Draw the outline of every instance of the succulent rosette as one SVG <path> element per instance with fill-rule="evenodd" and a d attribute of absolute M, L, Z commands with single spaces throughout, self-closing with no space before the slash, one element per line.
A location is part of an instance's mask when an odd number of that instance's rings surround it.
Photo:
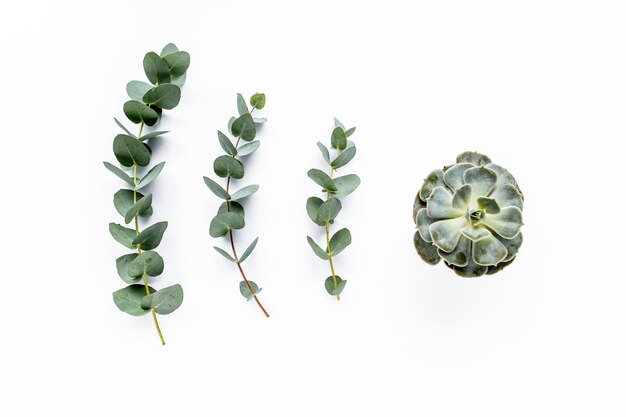
<path fill-rule="evenodd" d="M 463 277 L 477 277 L 498 272 L 513 262 L 523 241 L 521 230 L 522 223 L 523 196 L 515 179 L 505 168 L 493 163 L 487 156 L 474 152 L 464 152 L 457 157 L 456 164 L 432 171 L 425 180 L 415 199 L 413 213 L 417 229 L 414 236 L 414 245 L 419 255 L 426 262 L 435 266 L 443 258 L 444 264 Z"/>

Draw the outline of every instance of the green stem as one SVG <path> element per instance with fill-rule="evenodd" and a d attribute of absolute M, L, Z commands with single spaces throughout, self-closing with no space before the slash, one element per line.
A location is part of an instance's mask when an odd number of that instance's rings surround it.
<path fill-rule="evenodd" d="M 133 166 L 133 201 L 135 205 L 137 202 L 137 165 L 136 162 Z M 151 312 L 156 329 L 162 344 L 165 345 L 165 341 L 160 328 L 156 315 L 154 308 L 152 308 Z M 147 279 L 147 275 L 144 271 L 143 277 L 143 281 L 147 295 L 150 296 L 150 291 Z M 138 214 L 134 216 L 135 230 L 137 236 L 139 233 L 139 229 Z M 141 138 L 144 126 L 144 122 L 142 122 L 140 126 L 139 134 L 137 140 L 141 141 L 140 137 Z M 138 254 L 141 254 L 141 246 L 140 243 L 137 247 Z"/>
<path fill-rule="evenodd" d="M 332 258 L 330 246 L 330 240 L 329 223 L 327 220 L 325 223 L 325 229 L 327 248 L 327 253 L 334 285 L 334 289 L 336 290 L 338 286 L 337 279 Z M 331 170 L 329 176 L 332 180 L 334 172 L 334 168 L 331 167 Z M 326 195 L 326 200 L 330 199 L 330 191 L 327 190 Z M 340 299 L 340 295 L 337 293 L 336 297 L 339 302 Z"/>

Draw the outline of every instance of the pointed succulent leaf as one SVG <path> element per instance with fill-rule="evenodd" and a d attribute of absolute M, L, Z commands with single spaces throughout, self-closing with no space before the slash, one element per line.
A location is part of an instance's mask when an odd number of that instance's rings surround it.
<path fill-rule="evenodd" d="M 142 277 L 135 277 L 128 274 L 128 266 L 138 255 L 136 252 L 131 254 L 127 254 L 117 258 L 116 261 L 116 267 L 118 274 L 123 281 L 129 284 L 139 283 L 142 279 Z"/>
<path fill-rule="evenodd" d="M 341 150 L 346 149 L 347 145 L 347 140 L 345 132 L 342 127 L 336 127 L 333 131 L 331 135 L 331 146 L 335 149 Z"/>
<path fill-rule="evenodd" d="M 334 191 L 338 191 L 337 187 L 332 179 L 324 172 L 318 169 L 312 169 L 308 171 L 308 176 L 319 185 L 325 189 L 323 190 Z"/>
<path fill-rule="evenodd" d="M 250 255 L 252 253 L 256 246 L 259 238 L 258 237 L 254 239 L 241 256 L 239 260 L 240 263 L 243 263 Z"/>
<path fill-rule="evenodd" d="M 166 64 L 172 77 L 179 77 L 183 75 L 187 70 L 190 64 L 190 56 L 188 52 L 182 51 L 176 51 L 178 52 L 173 52 L 162 57 Z"/>
<path fill-rule="evenodd" d="M 323 225 L 325 223 L 319 224 L 317 219 L 317 215 L 319 208 L 323 203 L 324 202 L 321 198 L 317 197 L 309 197 L 307 200 L 306 207 L 307 213 L 311 220 L 315 223 L 319 225 Z"/>
<path fill-rule="evenodd" d="M 319 148 L 326 163 L 330 164 L 330 156 L 328 148 L 325 145 L 318 141 L 317 144 L 318 148 Z"/>
<path fill-rule="evenodd" d="M 130 223 L 135 217 L 140 215 L 144 213 L 149 209 L 151 209 L 152 199 L 152 194 L 147 194 L 147 195 L 137 200 L 137 202 L 130 207 L 126 212 L 124 220 L 126 224 Z"/>
<path fill-rule="evenodd" d="M 159 116 L 157 112 L 142 102 L 134 100 L 131 100 L 124 103 L 123 108 L 124 113 L 131 122 L 138 124 L 144 122 L 147 126 L 151 126 L 155 125 L 159 118 Z"/>
<path fill-rule="evenodd" d="M 128 82 L 126 87 L 126 91 L 129 97 L 133 100 L 139 101 L 141 102 L 144 96 L 147 92 L 153 88 L 153 85 L 142 81 L 134 80 L 129 82 Z"/>
<path fill-rule="evenodd" d="M 473 259 L 476 264 L 486 266 L 495 265 L 504 260 L 508 253 L 506 247 L 497 239 L 493 235 L 489 234 L 487 236 L 473 243 L 472 254 Z"/>
<path fill-rule="evenodd" d="M 332 222 L 341 210 L 342 206 L 340 201 L 336 198 L 332 197 L 322 203 L 317 212 L 317 223 L 320 224 L 328 223 Z"/>
<path fill-rule="evenodd" d="M 220 177 L 225 178 L 230 176 L 235 179 L 239 179 L 243 178 L 244 174 L 244 168 L 241 162 L 234 158 L 230 156 L 226 155 L 222 155 L 215 159 L 213 166 L 215 174 Z"/>
<path fill-rule="evenodd" d="M 349 174 L 347 175 L 335 178 L 333 181 L 338 191 L 333 192 L 334 197 L 343 197 L 348 195 L 352 193 L 360 184 L 360 179 L 357 175 L 353 174 Z"/>
<path fill-rule="evenodd" d="M 354 157 L 356 153 L 356 147 L 349 147 L 342 152 L 331 162 L 331 166 L 336 169 L 344 166 L 351 161 Z"/>
<path fill-rule="evenodd" d="M 447 219 L 462 216 L 465 214 L 464 210 L 454 208 L 452 204 L 453 197 L 446 188 L 439 186 L 432 191 L 427 202 L 427 210 L 428 216 L 434 219 Z"/>
<path fill-rule="evenodd" d="M 149 171 L 138 183 L 136 189 L 138 190 L 145 187 L 150 184 L 150 183 L 156 179 L 162 170 L 166 162 L 162 162 L 156 165 L 151 169 Z"/>
<path fill-rule="evenodd" d="M 256 134 L 256 127 L 254 121 L 252 117 L 249 113 L 245 113 L 235 120 L 232 125 L 231 130 L 234 136 L 239 137 L 245 141 L 251 141 L 255 138 Z"/>
<path fill-rule="evenodd" d="M 230 199 L 230 196 L 222 186 L 217 183 L 213 180 L 205 176 L 203 178 L 205 183 L 207 186 L 216 196 L 226 200 Z"/>
<path fill-rule="evenodd" d="M 233 194 L 232 193 L 231 200 L 233 201 L 240 200 L 249 196 L 253 194 L 258 191 L 259 187 L 260 186 L 255 184 L 253 185 L 249 185 L 242 188 Z"/>
<path fill-rule="evenodd" d="M 210 224 L 209 232 L 212 237 L 216 238 L 224 236 L 229 230 L 234 229 L 242 229 L 245 225 L 245 221 L 243 216 L 238 213 L 232 212 L 225 212 L 217 215 L 213 218 Z"/>
<path fill-rule="evenodd" d="M 220 145 L 225 152 L 229 155 L 233 156 L 233 157 L 237 155 L 237 150 L 228 137 L 220 131 L 218 130 L 217 132 Z"/>
<path fill-rule="evenodd" d="M 171 78 L 170 72 L 168 67 L 164 60 L 158 55 L 154 52 L 148 52 L 144 57 L 143 63 L 144 71 L 147 77 L 151 83 L 157 85 L 157 84 L 168 83 L 170 82 Z"/>
<path fill-rule="evenodd" d="M 108 170 L 127 183 L 132 186 L 134 185 L 133 179 L 121 169 L 107 162 L 103 162 L 104 165 Z"/>
<path fill-rule="evenodd" d="M 420 190 L 419 195 L 422 201 L 426 201 L 430 196 L 433 191 L 436 187 L 446 187 L 443 179 L 444 173 L 440 168 L 431 172 L 424 181 L 424 182 Z"/>
<path fill-rule="evenodd" d="M 150 250 L 156 248 L 160 244 L 163 235 L 168 225 L 168 221 L 163 221 L 154 224 L 148 227 L 135 236 L 132 242 L 133 245 L 141 245 L 141 250 Z"/>
<path fill-rule="evenodd" d="M 156 86 L 146 92 L 142 99 L 145 104 L 149 106 L 154 106 L 165 109 L 170 110 L 174 108 L 180 103 L 181 91 L 179 87 L 172 84 L 168 83 Z"/>
<path fill-rule="evenodd" d="M 252 153 L 257 150 L 260 145 L 260 141 L 251 141 L 253 142 L 246 143 L 238 147 L 237 150 L 239 156 L 243 156 L 248 155 Z"/>
<path fill-rule="evenodd" d="M 141 301 L 146 294 L 146 289 L 144 285 L 138 284 L 134 284 L 113 292 L 113 301 L 120 310 L 134 316 L 141 316 L 148 313 L 149 309 L 142 308 Z M 156 290 L 148 286 L 148 288 L 151 292 Z"/>
<path fill-rule="evenodd" d="M 437 247 L 423 239 L 417 230 L 414 235 L 414 246 L 418 254 L 422 259 L 425 262 L 432 265 L 436 265 L 441 259 L 438 253 Z"/>
<path fill-rule="evenodd" d="M 162 274 L 164 269 L 164 262 L 162 257 L 157 252 L 151 251 L 144 251 L 129 263 L 127 272 L 130 277 L 141 277 L 145 274 L 152 277 L 158 276 Z"/>
<path fill-rule="evenodd" d="M 464 216 L 455 218 L 437 221 L 432 224 L 429 229 L 434 244 L 440 249 L 446 252 L 452 252 L 457 245 L 461 236 L 461 229 L 468 224 L 467 220 Z"/>
<path fill-rule="evenodd" d="M 348 228 L 343 228 L 338 231 L 334 234 L 330 240 L 330 250 L 332 255 L 335 256 L 342 252 L 345 248 L 351 244 L 351 234 Z"/>
<path fill-rule="evenodd" d="M 323 260 L 327 260 L 328 259 L 328 255 L 313 239 L 309 236 L 307 236 L 307 241 L 311 247 L 315 254 Z"/>
<path fill-rule="evenodd" d="M 124 166 L 129 167 L 136 163 L 139 166 L 147 166 L 150 161 L 150 153 L 146 146 L 135 138 L 123 134 L 119 134 L 114 138 L 113 145 L 113 151 L 118 161 Z"/>
<path fill-rule="evenodd" d="M 465 211 L 468 207 L 470 203 L 471 196 L 472 190 L 472 186 L 469 184 L 465 184 L 457 189 L 454 193 L 452 204 L 452 208 L 459 209 Z"/>
<path fill-rule="evenodd" d="M 248 281 L 248 285 L 247 286 L 245 281 L 241 281 L 240 284 L 240 291 L 241 295 L 247 299 L 247 301 L 251 300 L 257 294 L 263 289 L 258 287 L 256 283 L 252 281 Z M 247 288 L 249 284 L 250 288 Z"/>
<path fill-rule="evenodd" d="M 128 228 L 126 228 L 118 224 L 113 223 L 109 223 L 109 229 L 110 233 L 115 240 L 127 248 L 133 249 L 137 246 L 132 242 L 136 234 L 135 230 Z"/>
<path fill-rule="evenodd" d="M 254 108 L 260 110 L 264 108 L 266 102 L 266 98 L 265 94 L 261 93 L 256 93 L 250 97 L 250 105 Z"/>
<path fill-rule="evenodd" d="M 216 246 L 214 246 L 214 249 L 220 254 L 230 261 L 236 263 L 236 261 L 229 253 L 222 249 Z"/>
<path fill-rule="evenodd" d="M 443 175 L 443 179 L 446 185 L 452 190 L 457 190 L 465 184 L 464 177 L 464 173 L 469 169 L 475 167 L 475 165 L 468 163 L 460 163 L 453 166 L 446 170 Z"/>
<path fill-rule="evenodd" d="M 140 305 L 142 309 L 153 309 L 157 314 L 164 315 L 169 314 L 179 308 L 183 301 L 184 295 L 182 287 L 178 284 L 164 288 L 158 291 L 153 292 L 149 295 L 145 295 L 141 300 Z"/>
<path fill-rule="evenodd" d="M 494 198 L 484 197 L 478 197 L 477 202 L 478 208 L 483 209 L 488 213 L 491 214 L 496 214 L 500 212 L 500 207 L 497 202 Z"/>
<path fill-rule="evenodd" d="M 489 214 L 485 217 L 484 224 L 490 228 L 502 237 L 509 239 L 514 238 L 519 232 L 523 223 L 522 222 L 522 213 L 520 209 L 514 206 L 513 206 L 503 208 L 498 214 Z"/>
<path fill-rule="evenodd" d="M 343 280 L 340 276 L 336 275 L 334 280 L 332 276 L 327 277 L 325 281 L 325 288 L 330 295 L 335 296 L 340 295 L 345 287 L 347 280 Z M 337 285 L 335 288 L 335 282 L 336 281 Z"/>

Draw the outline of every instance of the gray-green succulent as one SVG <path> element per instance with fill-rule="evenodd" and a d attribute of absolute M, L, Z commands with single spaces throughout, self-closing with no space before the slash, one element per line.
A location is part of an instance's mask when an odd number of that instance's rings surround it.
<path fill-rule="evenodd" d="M 105 167 L 130 187 L 117 191 L 113 198 L 114 206 L 123 219 L 125 224 L 134 223 L 134 230 L 115 223 L 109 223 L 109 232 L 117 242 L 134 252 L 123 255 L 116 260 L 116 269 L 121 279 L 129 285 L 113 293 L 113 301 L 120 310 L 134 316 L 140 316 L 151 313 L 157 331 L 162 344 L 165 342 L 155 314 L 169 314 L 179 307 L 183 300 L 183 290 L 179 284 L 156 290 L 148 285 L 148 277 L 156 277 L 162 274 L 164 267 L 163 258 L 154 250 L 160 243 L 168 225 L 166 221 L 158 222 L 140 231 L 139 218 L 147 218 L 153 214 L 152 193 L 143 194 L 137 190 L 143 189 L 153 182 L 163 169 L 165 162 L 161 162 L 148 170 L 153 153 L 149 143 L 168 131 L 144 132 L 145 126 L 155 126 L 160 120 L 163 109 L 172 109 L 178 105 L 190 60 L 189 53 L 180 50 L 173 44 L 167 44 L 160 54 L 148 51 L 143 60 L 144 71 L 150 83 L 135 80 L 128 83 L 126 89 L 130 99 L 123 106 L 124 113 L 131 122 L 139 125 L 139 132 L 135 136 L 119 120 L 113 119 L 123 132 L 115 136 L 113 143 L 113 152 L 120 166 L 104 162 Z"/>
<path fill-rule="evenodd" d="M 338 300 L 348 281 L 336 274 L 332 258 L 342 252 L 352 241 L 351 231 L 347 228 L 339 229 L 331 238 L 330 227 L 342 208 L 340 197 L 344 197 L 352 193 L 360 184 L 360 178 L 354 174 L 350 174 L 334 177 L 335 172 L 349 163 L 357 153 L 355 143 L 347 139 L 355 132 L 355 127 L 347 129 L 335 118 L 335 127 L 331 135 L 331 144 L 330 151 L 322 142 L 317 143 L 325 162 L 330 168 L 329 175 L 318 169 L 312 169 L 308 171 L 308 175 L 317 185 L 321 186 L 326 200 L 313 196 L 308 199 L 306 205 L 307 212 L 311 220 L 317 225 L 325 228 L 325 249 L 318 245 L 312 237 L 307 236 L 307 240 L 313 251 L 318 257 L 329 262 L 331 275 L 326 278 L 324 285 L 327 292 Z M 331 153 L 334 149 L 336 153 L 331 157 Z"/>
<path fill-rule="evenodd" d="M 244 176 L 244 165 L 241 158 L 250 154 L 257 150 L 260 144 L 259 139 L 255 140 L 258 126 L 266 122 L 267 118 L 260 118 L 252 117 L 252 112 L 263 109 L 266 101 L 266 94 L 256 93 L 250 99 L 250 111 L 241 93 L 237 95 L 237 101 L 238 117 L 231 117 L 228 126 L 230 134 L 236 138 L 235 143 L 225 134 L 218 130 L 217 135 L 219 143 L 225 154 L 217 157 L 212 165 L 216 176 L 227 180 L 225 188 L 212 179 L 205 176 L 204 181 L 207 187 L 219 198 L 223 200 L 209 226 L 209 234 L 214 238 L 228 237 L 231 253 L 219 247 L 213 247 L 217 252 L 229 261 L 235 263 L 243 280 L 238 284 L 241 295 L 249 301 L 253 299 L 267 318 L 270 317 L 258 298 L 258 294 L 261 290 L 256 283 L 248 279 L 245 274 L 242 265 L 256 247 L 258 241 L 258 237 L 254 239 L 243 253 L 238 257 L 234 237 L 234 231 L 245 227 L 245 214 L 242 200 L 254 194 L 260 187 L 256 184 L 244 186 L 233 192 L 231 188 L 235 180 L 241 180 Z M 240 145 L 242 139 L 244 143 Z"/>
<path fill-rule="evenodd" d="M 443 258 L 444 264 L 463 277 L 479 277 L 485 274 L 494 274 L 513 262 L 523 241 L 521 230 L 524 197 L 515 179 L 505 168 L 491 162 L 490 157 L 474 152 L 464 152 L 457 157 L 456 164 L 432 171 L 425 180 L 415 199 L 413 210 L 413 215 L 417 230 L 414 235 L 414 245 L 419 255 L 426 262 L 435 266 Z"/>

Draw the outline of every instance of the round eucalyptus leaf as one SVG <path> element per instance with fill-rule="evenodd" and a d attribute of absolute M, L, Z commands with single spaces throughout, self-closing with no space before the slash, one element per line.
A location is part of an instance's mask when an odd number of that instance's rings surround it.
<path fill-rule="evenodd" d="M 245 281 L 241 281 L 240 284 L 240 291 L 241 295 L 247 299 L 247 301 L 251 300 L 257 294 L 263 289 L 258 287 L 256 283 L 252 281 L 248 281 L 248 285 L 247 286 Z M 249 284 L 250 288 L 247 288 Z M 250 290 L 251 288 L 252 292 Z"/>
<path fill-rule="evenodd" d="M 332 161 L 331 166 L 336 169 L 346 165 L 348 163 L 353 159 L 356 153 L 356 147 L 352 146 L 347 148 L 336 157 L 336 159 Z"/>
<path fill-rule="evenodd" d="M 184 294 L 182 287 L 178 284 L 167 287 L 152 293 L 149 295 L 145 295 L 141 300 L 140 307 L 144 309 L 153 309 L 157 314 L 164 315 L 169 314 L 179 308 L 183 301 Z"/>
<path fill-rule="evenodd" d="M 113 301 L 120 310 L 134 316 L 141 316 L 147 314 L 150 310 L 142 308 L 141 303 L 142 299 L 146 296 L 146 290 L 144 285 L 138 284 L 134 284 L 113 292 Z M 151 292 L 156 290 L 152 288 L 148 287 Z"/>
<path fill-rule="evenodd" d="M 144 213 L 149 209 L 151 210 L 152 194 L 147 194 L 147 195 L 137 200 L 137 202 L 130 207 L 127 211 L 125 215 L 125 220 L 124 218 L 126 224 L 130 223 L 135 217 L 140 215 Z"/>
<path fill-rule="evenodd" d="M 235 201 L 230 201 L 227 206 L 226 202 L 222 203 L 218 209 L 217 214 L 219 214 L 229 212 L 236 213 L 240 215 L 244 218 L 245 218 L 245 213 L 244 208 L 239 202 Z"/>
<path fill-rule="evenodd" d="M 232 125 L 231 130 L 234 136 L 239 137 L 245 141 L 251 141 L 255 138 L 256 134 L 256 127 L 254 121 L 252 117 L 249 113 L 245 113 L 235 120 Z"/>
<path fill-rule="evenodd" d="M 165 56 L 179 51 L 178 47 L 173 43 L 168 43 L 162 50 L 160 56 L 163 57 Z"/>
<path fill-rule="evenodd" d="M 333 296 L 337 296 L 342 292 L 345 287 L 347 280 L 343 280 L 342 278 L 335 274 L 336 283 L 337 281 L 337 285 L 335 288 L 335 281 L 331 275 L 325 281 L 325 287 L 328 293 Z"/>
<path fill-rule="evenodd" d="M 334 234 L 330 240 L 330 247 L 331 255 L 335 256 L 342 252 L 345 248 L 351 244 L 351 239 L 352 239 L 350 231 L 346 227 L 338 231 Z"/>
<path fill-rule="evenodd" d="M 167 65 L 169 69 L 171 76 L 176 77 L 182 76 L 187 70 L 190 64 L 190 56 L 188 52 L 182 51 L 177 51 L 164 56 L 163 55 L 163 59 Z"/>
<path fill-rule="evenodd" d="M 253 141 L 242 145 L 237 149 L 237 152 L 239 156 L 243 156 L 248 155 L 252 153 L 258 149 L 260 145 L 260 143 L 257 139 L 257 141 Z"/>
<path fill-rule="evenodd" d="M 360 184 L 360 179 L 357 175 L 353 174 L 349 174 L 344 176 L 338 177 L 333 180 L 335 185 L 336 185 L 337 191 L 333 193 L 334 196 L 339 197 L 343 197 L 348 195 L 352 193 Z"/>
<path fill-rule="evenodd" d="M 133 190 L 124 189 L 120 189 L 114 195 L 113 202 L 116 209 L 121 216 L 125 217 L 128 212 L 134 204 L 134 194 Z M 137 214 L 143 217 L 147 217 L 151 216 L 153 211 L 151 207 L 149 206 Z M 145 197 L 144 195 L 138 192 L 137 193 L 137 199 L 138 201 Z"/>
<path fill-rule="evenodd" d="M 147 166 L 150 161 L 150 153 L 147 147 L 140 141 L 130 136 L 122 134 L 118 134 L 114 139 L 113 144 L 113 151 L 118 161 L 124 166 L 129 167 L 136 163 L 139 166 Z"/>
<path fill-rule="evenodd" d="M 136 277 L 128 275 L 128 265 L 139 255 L 136 253 L 124 255 L 116 259 L 116 267 L 118 274 L 123 281 L 129 284 L 137 283 L 141 281 L 142 277 Z"/>
<path fill-rule="evenodd" d="M 134 80 L 129 82 L 128 82 L 126 87 L 126 91 L 128 95 L 132 100 L 141 101 L 146 93 L 153 88 L 153 85 L 142 81 Z"/>
<path fill-rule="evenodd" d="M 331 135 L 331 146 L 335 149 L 341 150 L 346 149 L 347 145 L 347 140 L 345 132 L 342 127 L 336 127 L 333 131 Z"/>
<path fill-rule="evenodd" d="M 324 225 L 324 223 L 319 224 L 317 220 L 317 215 L 319 208 L 324 202 L 321 198 L 317 197 L 309 197 L 307 200 L 306 207 L 307 213 L 311 220 L 315 223 L 319 225 Z"/>
<path fill-rule="evenodd" d="M 151 251 L 144 251 L 129 263 L 127 272 L 130 277 L 143 277 L 144 273 L 149 276 L 155 277 L 161 275 L 164 269 L 164 262 L 162 257 L 157 252 Z"/>
<path fill-rule="evenodd" d="M 159 114 L 153 109 L 149 107 L 141 101 L 131 100 L 124 103 L 123 110 L 128 119 L 132 122 L 138 124 L 144 122 L 148 126 L 152 126 L 156 124 L 159 118 Z"/>
<path fill-rule="evenodd" d="M 121 226 L 121 225 L 113 223 L 109 223 L 109 229 L 110 233 L 115 240 L 124 246 L 130 249 L 135 249 L 136 246 L 133 242 L 134 237 L 135 239 L 136 234 L 135 230 Z"/>
<path fill-rule="evenodd" d="M 154 224 L 145 229 L 133 238 L 132 245 L 140 245 L 142 250 L 150 250 L 156 248 L 160 243 L 163 235 L 168 225 L 168 221 L 162 221 Z"/>
<path fill-rule="evenodd" d="M 169 69 L 167 65 L 163 59 L 159 55 L 154 52 L 148 52 L 144 57 L 143 63 L 144 71 L 146 75 L 150 82 L 156 85 L 164 83 L 169 83 L 171 78 Z"/>
<path fill-rule="evenodd" d="M 210 224 L 209 232 L 212 237 L 216 238 L 224 236 L 231 229 L 242 229 L 245 225 L 245 221 L 243 216 L 238 213 L 232 212 L 225 212 L 217 215 L 213 218 Z"/>
<path fill-rule="evenodd" d="M 322 204 L 319 208 L 317 214 L 317 222 L 323 224 L 327 222 L 329 223 L 333 221 L 340 211 L 342 207 L 341 202 L 337 198 L 331 197 Z"/>
<path fill-rule="evenodd" d="M 318 169 L 310 169 L 307 174 L 311 179 L 324 188 L 324 190 L 333 191 L 337 191 L 337 188 L 333 180 L 324 172 Z"/>
<path fill-rule="evenodd" d="M 183 86 L 186 80 L 186 73 L 182 75 L 177 77 L 172 77 L 170 82 L 180 88 Z"/>
<path fill-rule="evenodd" d="M 259 110 L 263 109 L 265 105 L 266 101 L 266 97 L 265 94 L 261 93 L 255 93 L 250 99 L 250 105 L 255 108 Z"/>
<path fill-rule="evenodd" d="M 181 91 L 179 87 L 172 84 L 166 83 L 155 87 L 146 92 L 141 100 L 149 106 L 156 106 L 164 109 L 171 110 L 179 104 L 181 95 Z"/>
<path fill-rule="evenodd" d="M 213 165 L 214 171 L 218 176 L 224 178 L 229 176 L 235 179 L 239 179 L 243 178 L 244 174 L 244 168 L 241 162 L 230 156 L 226 155 L 223 155 L 216 158 Z"/>

